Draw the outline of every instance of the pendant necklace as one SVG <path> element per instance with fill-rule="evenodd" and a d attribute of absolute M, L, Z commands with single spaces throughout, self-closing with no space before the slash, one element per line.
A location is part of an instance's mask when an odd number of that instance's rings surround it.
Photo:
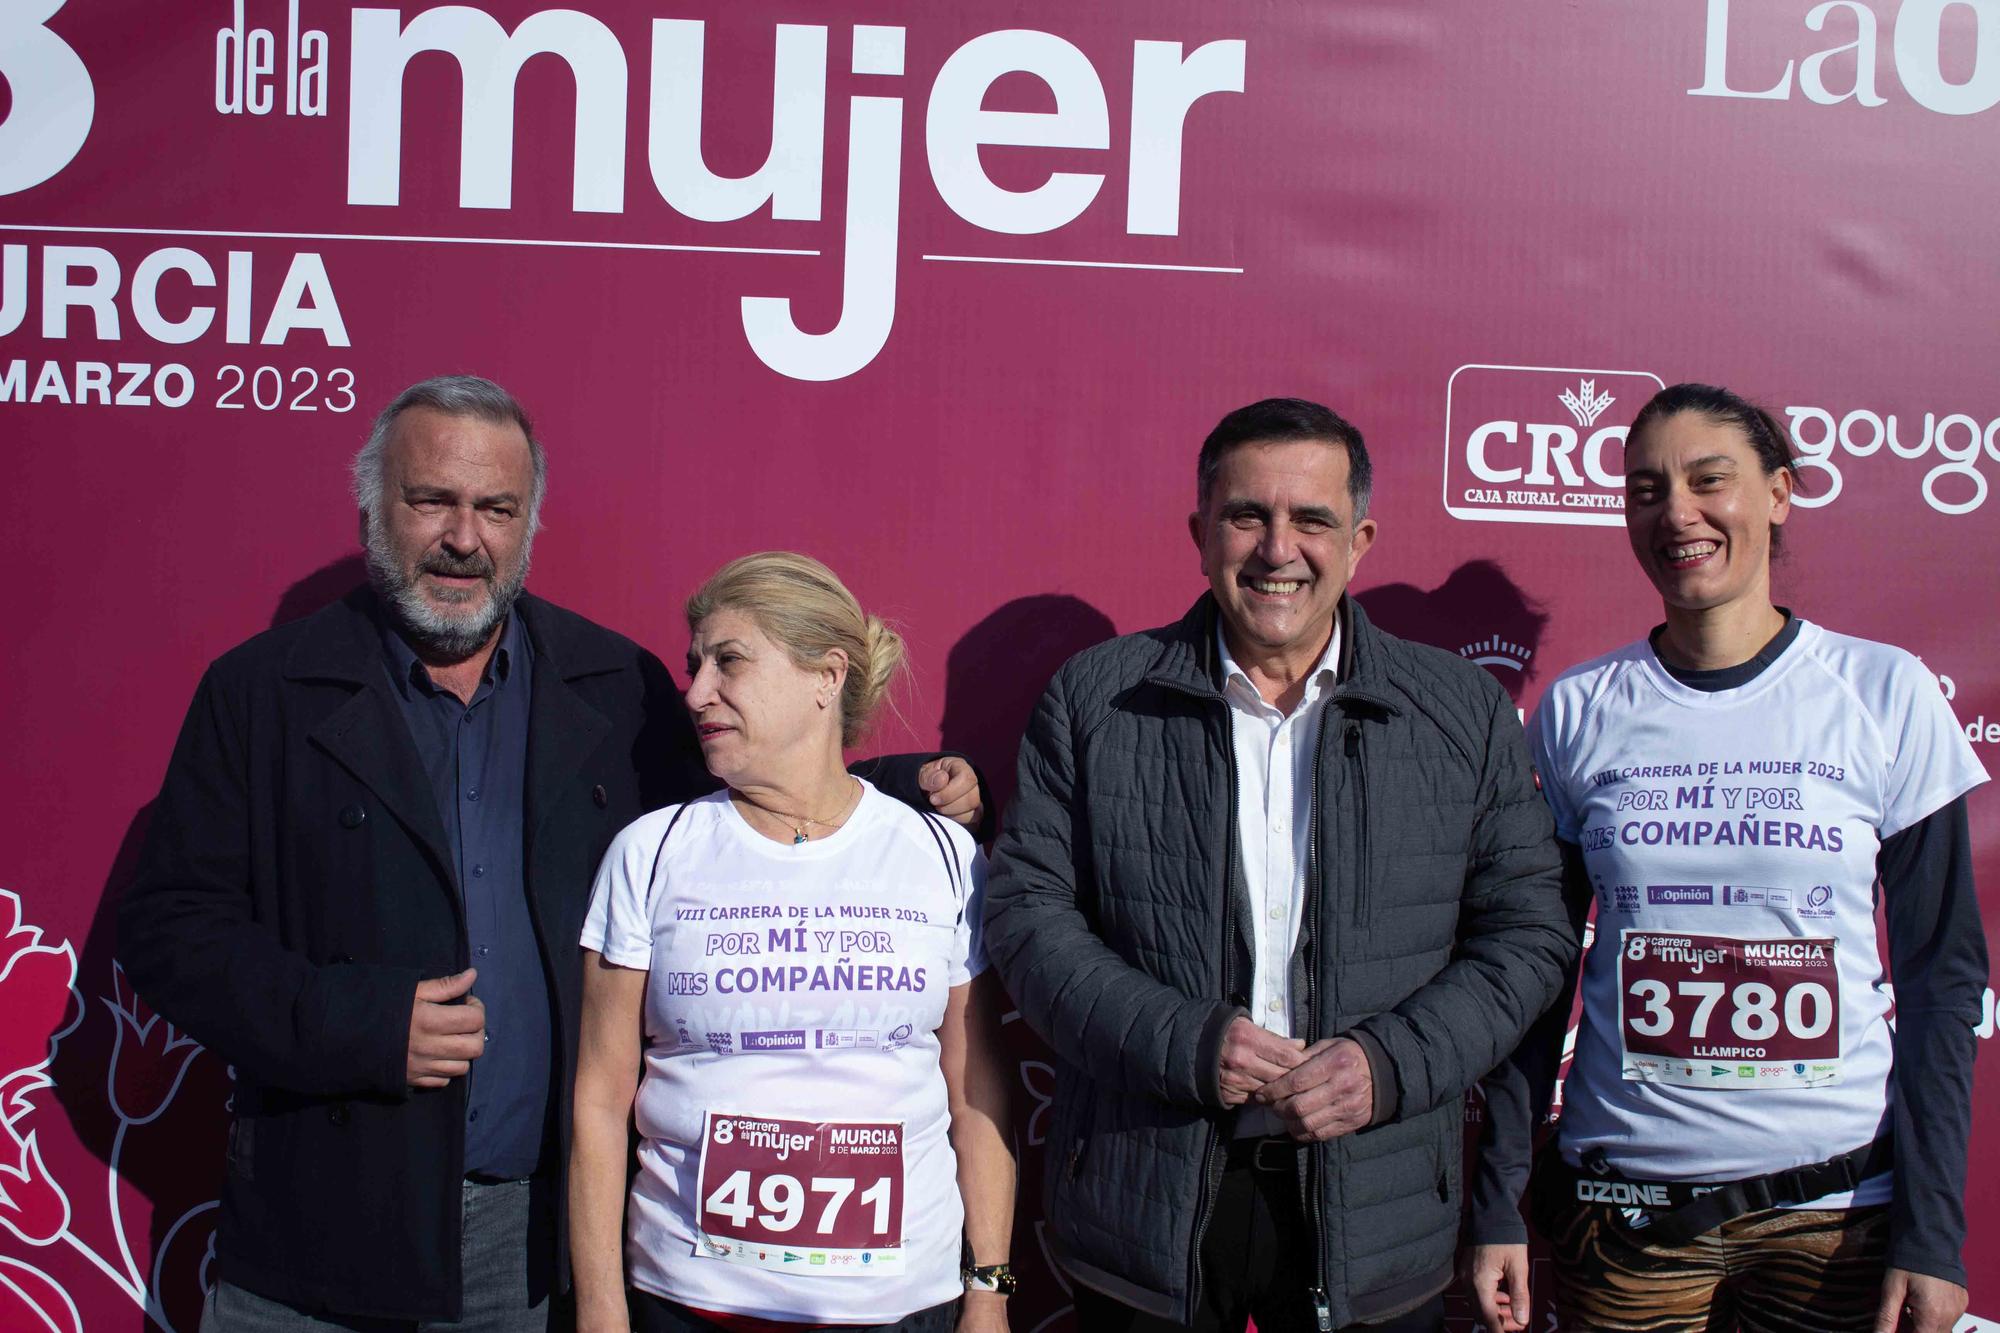
<path fill-rule="evenodd" d="M 841 827 L 845 821 L 845 815 L 837 819 L 821 819 L 807 815 L 781 811 L 762 804 L 741 791 L 731 787 L 732 795 L 788 825 L 794 833 L 790 844 L 796 846 L 809 841 L 809 830 L 814 827 L 824 828 L 831 832 Z"/>

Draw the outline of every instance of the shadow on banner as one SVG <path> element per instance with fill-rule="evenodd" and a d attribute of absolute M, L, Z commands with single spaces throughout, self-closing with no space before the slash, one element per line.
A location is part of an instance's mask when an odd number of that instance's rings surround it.
<path fill-rule="evenodd" d="M 42 1313 L 62 1310 L 65 1293 L 86 1309 L 104 1309 L 106 1302 L 81 1294 L 108 1285 L 131 1316 L 114 1324 L 92 1320 L 91 1333 L 192 1332 L 197 1328 L 210 1265 L 233 1082 L 222 1061 L 150 1009 L 135 993 L 115 960 L 117 906 L 134 877 L 154 802 L 134 812 L 106 875 L 89 930 L 73 957 L 45 942 L 0 953 L 0 994 L 10 1015 L 41 1015 L 20 1035 L 46 1043 L 37 1054 L 0 1050 L 0 1117 L 10 1141 L 0 1143 L 0 1155 L 19 1156 L 19 1179 L 6 1181 L 4 1218 L 10 1230 L 35 1246 L 57 1291 L 21 1291 L 0 1285 L 0 1326 L 12 1328 L 5 1301 L 13 1295 Z M 45 1058 L 54 1096 L 82 1149 L 103 1166 L 102 1173 L 72 1171 L 75 1155 L 41 1154 L 25 1093 L 32 1085 L 5 1074 L 29 1056 Z M 336 600 L 366 579 L 362 558 L 350 554 L 293 582 L 272 610 L 270 628 L 301 618 Z M 8 1269 L 26 1282 L 27 1270 Z"/>
<path fill-rule="evenodd" d="M 1020 598 L 1002 605 L 967 631 L 948 653 L 944 710 L 940 728 L 941 746 L 967 754 L 981 771 L 996 809 L 1003 813 L 1015 789 L 1017 749 L 1033 709 L 1056 670 L 1077 652 L 1116 635 L 1115 625 L 1103 612 L 1074 596 L 1052 593 Z M 1009 1301 L 1010 1327 L 1023 1333 L 1061 1333 L 1074 1327 L 1066 1278 L 1055 1268 L 1043 1238 L 1042 1171 L 1054 1080 L 1053 1055 L 1011 1009 L 1002 1029 L 1018 1081 L 1013 1097 L 1012 1138 L 1019 1162 L 1021 1184 L 1011 1259 L 1023 1281 L 1021 1293 Z"/>
<path fill-rule="evenodd" d="M 1477 560 L 1458 566 L 1439 587 L 1426 591 L 1409 584 L 1389 584 L 1355 594 L 1375 625 L 1399 637 L 1450 650 L 1488 669 L 1520 707 L 1528 680 L 1536 674 L 1535 656 L 1550 618 L 1495 561 Z"/>

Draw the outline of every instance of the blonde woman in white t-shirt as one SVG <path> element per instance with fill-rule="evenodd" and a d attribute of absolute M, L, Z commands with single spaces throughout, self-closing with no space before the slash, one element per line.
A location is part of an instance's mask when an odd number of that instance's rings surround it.
<path fill-rule="evenodd" d="M 1798 481 L 1788 441 L 1769 413 L 1722 389 L 1686 383 L 1662 390 L 1636 417 L 1626 445 L 1626 524 L 1635 559 L 1661 596 L 1665 622 L 1647 638 L 1562 674 L 1528 725 L 1542 787 L 1555 817 L 1577 929 L 1595 899 L 1595 942 L 1583 961 L 1583 1011 L 1554 1145 L 1536 1162 L 1528 1211 L 1551 1248 L 1555 1307 L 1565 1330 L 1719 1333 L 1733 1329 L 1946 1333 L 1966 1310 L 1963 1200 L 1974 1040 L 1988 964 L 1971 874 L 1965 792 L 1986 779 L 1932 676 L 1909 652 L 1815 626 L 1771 602 L 1771 560 Z M 1484 1327 L 1497 1333 L 1528 1327 L 1528 1257 L 1520 1205 L 1535 1125 L 1547 1108 L 1570 1008 L 1566 998 L 1489 1081 L 1468 1266 Z M 1878 892 L 1887 924 L 1886 972 L 1875 926 Z"/>
<path fill-rule="evenodd" d="M 771 551 L 727 564 L 689 600 L 688 707 L 709 768 L 726 790 L 640 819 L 616 838 L 599 873 L 585 930 L 586 974 L 571 1159 L 570 1231 L 579 1333 L 695 1333 L 828 1326 L 920 1333 L 994 1333 L 1005 1329 L 1015 1168 L 1005 1129 L 1007 1080 L 997 1027 L 1002 1001 L 977 940 L 984 860 L 964 830 L 887 798 L 842 767 L 842 748 L 856 741 L 902 666 L 903 644 L 817 560 Z M 637 1128 L 637 1175 L 627 1143 Z"/>

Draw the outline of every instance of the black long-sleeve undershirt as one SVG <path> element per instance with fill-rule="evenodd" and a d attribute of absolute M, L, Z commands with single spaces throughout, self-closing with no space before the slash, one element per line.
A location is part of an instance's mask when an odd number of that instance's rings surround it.
<path fill-rule="evenodd" d="M 1975 892 L 1966 801 L 1962 796 L 1882 843 L 1877 860 L 1897 1005 L 1891 1107 L 1885 1129 L 1894 1133 L 1895 1182 L 1891 1206 L 1890 1265 L 1966 1284 L 1961 1252 L 1966 1230 L 1963 1201 L 1970 1130 L 1973 1065 L 1989 960 Z M 1482 1083 L 1486 1106 L 1471 1194 L 1471 1239 L 1476 1243 L 1518 1243 L 1528 1238 L 1518 1206 L 1528 1179 L 1534 1129 L 1549 1108 L 1572 1004 L 1573 980 L 1555 1006 L 1532 1028 L 1518 1050 Z M 1579 848 L 1563 842 L 1566 899 L 1579 934 L 1592 899 Z"/>

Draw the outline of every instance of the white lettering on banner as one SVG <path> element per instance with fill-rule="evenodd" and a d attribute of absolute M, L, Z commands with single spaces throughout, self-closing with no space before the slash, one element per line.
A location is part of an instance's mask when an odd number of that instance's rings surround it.
<path fill-rule="evenodd" d="M 96 247 L 48 246 L 43 249 L 42 320 L 41 335 L 49 340 L 68 337 L 68 311 L 75 306 L 90 309 L 97 340 L 119 339 L 119 315 L 113 302 L 120 280 L 117 262 L 110 252 Z M 88 269 L 92 275 L 88 283 L 76 283 L 71 276 L 78 269 Z"/>
<path fill-rule="evenodd" d="M 123 277 L 117 257 L 99 246 L 41 246 L 40 334 L 51 341 L 91 335 L 98 341 L 120 341 L 126 336 L 117 301 Z M 163 307 L 161 288 L 215 289 L 216 271 L 207 257 L 188 248 L 169 247 L 147 254 L 133 271 L 128 299 L 135 323 L 146 337 L 171 346 L 195 342 L 212 328 L 216 307 L 176 295 Z M 298 251 L 291 259 L 256 341 L 267 346 L 283 345 L 296 333 L 317 332 L 329 348 L 352 345 L 322 255 Z M 224 341 L 247 345 L 253 338 L 254 255 L 247 251 L 229 251 L 223 288 Z M 24 324 L 29 307 L 29 245 L 12 243 L 0 247 L 0 338 L 12 334 Z M 83 333 L 73 314 L 90 316 L 89 334 Z"/>
<path fill-rule="evenodd" d="M 1893 456 L 1913 462 L 1934 451 L 1942 460 L 1927 470 L 1921 484 L 1925 503 L 1942 514 L 1959 515 L 1977 511 L 1986 501 L 1989 483 L 1977 466 L 1982 454 L 2000 463 L 2000 416 L 1982 423 L 1970 414 L 1924 412 L 1921 437 L 1912 429 L 1913 420 L 1858 407 L 1839 417 L 1821 407 L 1788 405 L 1789 431 L 1801 455 L 1799 468 L 1821 473 L 1830 483 L 1824 491 L 1795 493 L 1793 502 L 1805 507 L 1822 507 L 1840 496 L 1845 481 L 1836 456 L 1843 453 L 1856 459 L 1873 456 L 1886 447 Z M 1969 494 L 1964 494 L 1961 477 L 1972 486 Z"/>
<path fill-rule="evenodd" d="M 30 376 L 30 361 L 19 358 L 0 363 L 0 404 L 138 407 L 163 406 L 175 409 L 189 404 L 196 394 L 194 373 L 181 363 L 75 361 L 42 361 Z M 341 366 L 323 372 L 313 367 L 245 366 L 229 364 L 217 368 L 211 405 L 218 410 L 239 410 L 347 413 L 357 406 L 354 372 Z"/>
<path fill-rule="evenodd" d="M 0 6 L 0 82 L 7 84 L 12 106 L 0 125 L 0 196 L 20 192 L 51 179 L 69 165 L 83 146 L 94 119 L 95 91 L 89 72 L 74 49 L 46 25 L 63 6 L 66 0 L 8 0 Z"/>
<path fill-rule="evenodd" d="M 574 83 L 572 211 L 624 213 L 629 71 L 622 40 L 599 18 L 568 7 L 531 12 L 510 29 L 479 6 L 446 4 L 416 12 L 364 5 L 350 11 L 347 203 L 360 208 L 400 207 L 405 85 L 416 56 L 439 52 L 459 66 L 459 206 L 500 211 L 512 208 L 517 85 L 524 64 L 540 55 L 560 58 Z M 1042 235 L 1073 223 L 1101 194 L 1108 173 L 1055 171 L 1031 190 L 1003 188 L 984 172 L 979 150 L 995 145 L 1107 152 L 1112 133 L 1104 80 L 1083 50 L 1052 33 L 1013 28 L 975 36 L 944 60 L 929 92 L 925 152 L 934 188 L 956 216 L 988 233 Z M 744 177 L 716 175 L 702 155 L 707 26 L 700 20 L 653 19 L 647 126 L 649 176 L 663 203 L 696 222 L 734 222 L 768 208 L 773 221 L 822 220 L 829 27 L 775 24 L 771 143 L 763 164 Z M 850 96 L 841 307 L 830 329 L 802 330 L 789 297 L 746 294 L 739 303 L 746 341 L 762 363 L 791 378 L 827 382 L 867 367 L 887 343 L 896 310 L 904 97 L 871 92 Z M 1206 96 L 1244 91 L 1245 41 L 1222 38 L 1187 52 L 1179 41 L 1133 42 L 1125 223 L 1127 235 L 1179 235 L 1184 141 L 1190 110 Z M 94 103 L 90 76 L 75 52 L 45 24 L 63 0 L 17 0 L 0 13 L 0 66 L 14 103 L 0 130 L 0 197 L 49 180 L 73 160 L 88 131 Z M 251 16 L 276 0 L 229 0 L 228 22 L 214 33 L 213 106 L 223 116 L 274 114 L 309 116 L 327 115 L 328 34 L 300 26 L 300 0 L 285 0 L 282 62 L 276 29 L 252 25 Z M 320 330 L 332 346 L 348 345 L 328 283 L 294 264 L 263 342 L 302 330 Z M 66 326 L 71 307 L 89 309 L 103 337 L 117 337 L 116 270 L 68 257 L 91 274 L 72 283 L 67 267 L 52 271 L 44 319 Z M 873 79 L 905 76 L 905 27 L 854 24 L 850 71 Z M 359 239 L 818 255 L 818 251 L 556 239 L 376 235 Z M 214 319 L 204 307 L 176 317 L 135 292 L 135 317 L 146 334 L 169 344 L 201 338 Z M 1238 273 L 1232 266 L 940 253 L 930 260 Z M 1055 97 L 1054 111 L 989 110 L 984 103 L 994 85 L 1018 72 L 1039 79 Z M 229 342 L 250 341 L 247 272 L 232 251 L 224 285 L 224 335 Z M 216 285 L 200 258 L 176 251 L 145 266 L 145 281 Z M 1578 441 L 1558 435 L 1536 438 L 1537 459 L 1574 476 Z M 0 335 L 23 318 L 25 295 L 14 284 L 0 307 Z M 170 234 L 281 238 L 289 233 L 184 231 Z"/>
<path fill-rule="evenodd" d="M 1896 75 L 1912 100 L 1931 111 L 1948 115 L 1973 115 L 2000 105 L 2000 0 L 1904 0 L 1897 12 L 1892 48 Z M 1820 33 L 1837 11 L 1854 18 L 1855 40 L 1811 54 L 1798 67 L 1798 85 L 1810 102 L 1826 105 L 1852 100 L 1864 107 L 1880 107 L 1887 102 L 1877 91 L 1878 23 L 1874 9 L 1862 0 L 1826 0 L 1806 14 L 1806 27 Z M 1772 85 L 1761 89 L 1732 87 L 1729 81 L 1730 0 L 1708 0 L 1701 86 L 1687 90 L 1690 96 L 1789 101 L 1796 62 L 1788 59 Z M 1959 7 L 1969 10 L 1975 36 L 1973 70 L 1963 83 L 1948 82 L 1943 71 L 1946 12 Z M 1855 60 L 1854 84 L 1844 91 L 1830 90 L 1824 79 L 1828 60 L 1851 51 Z"/>
<path fill-rule="evenodd" d="M 1034 189 L 1016 192 L 995 185 L 985 173 L 978 151 L 985 145 L 1001 145 L 1103 150 L 1109 147 L 1109 118 L 1103 87 L 1088 59 L 1073 44 L 1047 33 L 1021 29 L 986 33 L 957 49 L 938 73 L 927 110 L 926 139 L 931 175 L 940 195 L 957 215 L 987 230 L 1015 235 L 1050 232 L 1078 218 L 1094 199 L 1104 183 L 1103 174 L 1056 172 Z M 1032 74 L 1054 94 L 1054 112 L 999 111 L 982 109 L 988 91 L 997 80 L 1014 71 Z"/>
<path fill-rule="evenodd" d="M 1965 723 L 1963 729 L 1968 741 L 1975 744 L 2000 744 L 2000 720 L 1989 721 L 1982 713 L 1974 719 Z"/>
<path fill-rule="evenodd" d="M 686 216 L 700 221 L 725 222 L 744 218 L 769 202 L 775 219 L 817 221 L 821 218 L 827 46 L 827 28 L 816 25 L 777 24 L 771 146 L 764 164 L 747 177 L 717 177 L 706 167 L 701 148 L 705 24 L 698 20 L 655 20 L 652 27 L 653 91 L 650 104 L 649 163 L 655 187 L 669 205 Z M 900 65 L 900 30 L 892 29 L 897 39 L 897 58 Z"/>
<path fill-rule="evenodd" d="M 275 72 L 276 36 L 269 29 L 247 27 L 245 0 L 233 0 L 233 22 L 216 33 L 215 108 L 219 114 L 267 115 L 275 108 L 268 80 Z M 324 117 L 327 113 L 329 35 L 321 30 L 300 30 L 299 0 L 287 0 L 286 53 L 284 69 L 285 115 Z"/>
<path fill-rule="evenodd" d="M 185 366 L 174 362 L 156 367 L 149 363 L 82 361 L 71 364 L 55 361 L 42 362 L 30 388 L 27 361 L 16 359 L 0 364 L 0 404 L 12 402 L 74 406 L 150 406 L 183 407 L 194 398 L 194 374 Z"/>
<path fill-rule="evenodd" d="M 820 334 L 805 333 L 795 325 L 789 297 L 746 296 L 741 299 L 741 319 L 750 347 L 764 364 L 790 377 L 807 381 L 830 381 L 851 375 L 870 363 L 886 343 L 894 316 L 901 165 L 902 104 L 899 98 L 858 96 L 851 98 L 846 229 L 841 315 L 832 329 Z"/>
<path fill-rule="evenodd" d="M 1814 53 L 1800 66 L 1800 85 L 1809 100 L 1822 105 L 1830 105 L 1852 98 L 1864 106 L 1881 106 L 1887 101 L 1876 92 L 1876 16 L 1866 5 L 1853 0 L 1828 0 L 1813 9 L 1806 18 L 1807 27 L 1816 32 L 1822 30 L 1830 14 L 1837 10 L 1850 11 L 1858 27 L 1855 42 Z M 1824 72 L 1828 60 L 1850 51 L 1856 56 L 1854 84 L 1846 93 L 1835 93 L 1826 87 Z"/>
<path fill-rule="evenodd" d="M 431 50 L 451 55 L 461 70 L 460 204 L 498 210 L 511 207 L 515 87 L 521 67 L 534 54 L 556 54 L 568 65 L 577 88 L 572 206 L 576 212 L 622 213 L 628 62 L 617 37 L 598 19 L 567 8 L 532 13 L 510 32 L 477 7 L 450 5 L 422 11 L 405 23 L 400 9 L 357 7 L 351 18 L 348 203 L 368 207 L 399 206 L 405 74 L 414 55 Z M 999 234 L 1038 235 L 1066 226 L 1091 206 L 1106 180 L 1104 173 L 1056 172 L 1030 191 L 1001 188 L 986 175 L 978 155 L 983 144 L 1108 150 L 1111 122 L 1102 79 L 1081 49 L 1050 33 L 1011 28 L 974 37 L 946 59 L 933 84 L 926 113 L 926 155 L 933 183 L 949 209 L 973 226 Z M 774 220 L 817 221 L 822 217 L 828 28 L 816 25 L 776 24 L 771 147 L 763 165 L 746 177 L 721 177 L 708 170 L 702 151 L 705 24 L 660 18 L 653 22 L 647 163 L 661 200 L 696 221 L 730 222 L 768 207 Z M 759 359 L 784 375 L 813 382 L 843 378 L 867 366 L 885 345 L 894 321 L 902 167 L 903 97 L 871 94 L 850 97 L 842 311 L 831 329 L 807 333 L 796 324 L 790 298 L 762 295 L 741 298 L 744 334 Z M 1126 230 L 1131 235 L 1178 235 L 1184 134 L 1189 110 L 1209 94 L 1243 91 L 1246 43 L 1240 39 L 1212 41 L 1187 54 L 1177 42 L 1134 42 Z M 905 28 L 856 24 L 850 69 L 859 76 L 903 77 Z M 995 82 L 1014 72 L 1034 75 L 1056 96 L 1053 112 L 988 111 L 983 100 Z"/>
<path fill-rule="evenodd" d="M 516 80 L 523 65 L 534 55 L 555 54 L 569 66 L 575 83 L 573 210 L 612 213 L 623 211 L 627 69 L 620 42 L 600 20 L 574 10 L 547 10 L 530 15 L 510 34 L 491 16 L 471 6 L 453 5 L 424 10 L 404 26 L 398 9 L 356 8 L 351 16 L 348 203 L 391 207 L 399 203 L 404 67 L 421 51 L 451 54 L 460 67 L 462 87 L 460 206 L 501 210 L 511 207 Z"/>
<path fill-rule="evenodd" d="M 1244 91 L 1245 45 L 1242 41 L 1219 41 L 1206 44 L 1184 58 L 1180 42 L 1135 41 L 1128 187 L 1127 232 L 1136 235 L 1176 235 L 1179 229 L 1180 189 L 1185 117 L 1195 102 L 1212 93 Z"/>

